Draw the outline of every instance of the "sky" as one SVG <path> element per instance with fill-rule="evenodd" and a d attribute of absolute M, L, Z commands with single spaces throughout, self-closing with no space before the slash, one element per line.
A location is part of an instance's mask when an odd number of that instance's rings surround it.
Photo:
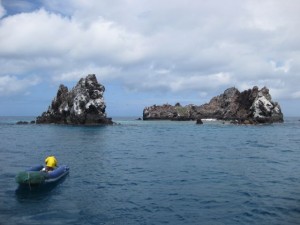
<path fill-rule="evenodd" d="M 79 79 L 89 74 L 96 74 L 99 83 L 105 85 L 104 99 L 106 103 L 106 112 L 109 117 L 124 116 L 142 116 L 144 107 L 156 104 L 174 104 L 179 102 L 183 105 L 193 104 L 200 105 L 208 102 L 212 97 L 222 94 L 227 88 L 235 87 L 242 91 L 256 86 L 260 88 L 267 86 L 274 101 L 278 101 L 285 116 L 300 116 L 300 0 L 294 0 L 192 0 L 113 0 L 109 1 L 95 0 L 0 0 L 0 116 L 37 116 L 46 111 L 57 91 L 60 84 L 64 84 L 70 89 L 75 86 Z"/>

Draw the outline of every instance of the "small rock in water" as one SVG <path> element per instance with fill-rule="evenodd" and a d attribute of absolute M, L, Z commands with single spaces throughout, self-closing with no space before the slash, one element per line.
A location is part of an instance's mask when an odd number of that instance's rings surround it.
<path fill-rule="evenodd" d="M 18 121 L 16 124 L 20 125 L 29 124 L 29 122 L 25 121 Z"/>
<path fill-rule="evenodd" d="M 201 119 L 197 119 L 196 122 L 196 124 L 200 124 L 199 125 L 203 124 L 202 120 Z"/>

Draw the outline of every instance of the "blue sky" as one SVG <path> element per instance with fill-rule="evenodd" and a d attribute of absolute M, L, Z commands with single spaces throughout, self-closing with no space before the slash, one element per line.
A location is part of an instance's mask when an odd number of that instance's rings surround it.
<path fill-rule="evenodd" d="M 179 102 L 183 105 L 192 104 L 204 104 L 214 96 L 221 94 L 227 88 L 235 86 L 241 91 L 256 86 L 260 87 L 267 86 L 274 100 L 280 103 L 282 110 L 286 116 L 299 116 L 300 104 L 300 13 L 300 2 L 296 0 L 244 0 L 223 0 L 221 6 L 219 0 L 205 0 L 191 1 L 167 0 L 163 1 L 119 0 L 106 1 L 98 0 L 0 0 L 0 116 L 19 115 L 39 115 L 47 109 L 61 83 L 72 88 L 80 78 L 92 73 L 97 75 L 98 81 L 107 88 L 104 94 L 108 116 L 142 116 L 143 107 L 151 105 L 168 103 L 173 104 Z"/>

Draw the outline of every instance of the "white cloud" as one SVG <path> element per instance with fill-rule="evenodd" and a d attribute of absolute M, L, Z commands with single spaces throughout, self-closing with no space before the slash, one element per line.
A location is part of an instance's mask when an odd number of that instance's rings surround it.
<path fill-rule="evenodd" d="M 300 41 L 300 5 L 297 0 L 275 1 L 268 0 L 264 1 L 252 0 L 241 1 L 229 0 L 221 4 L 219 0 L 203 1 L 164 1 L 114 0 L 109 2 L 94 0 L 87 1 L 79 0 L 45 0 L 41 9 L 30 12 L 6 16 L 0 20 L 0 77 L 9 74 L 17 79 L 28 74 L 39 74 L 43 76 L 50 76 L 50 80 L 57 82 L 75 80 L 88 73 L 96 73 L 100 80 L 112 81 L 117 80 L 127 89 L 142 92 L 166 92 L 178 93 L 185 91 L 204 93 L 219 94 L 222 89 L 232 86 L 249 88 L 254 85 L 267 86 L 276 93 L 282 93 L 287 97 L 294 97 L 287 90 L 300 91 L 298 85 L 300 81 L 300 59 L 299 55 Z M 0 15 L 5 13 L 0 3 Z"/>
<path fill-rule="evenodd" d="M 229 85 L 230 85 L 230 81 L 231 77 L 229 74 L 220 72 L 221 73 L 215 74 L 208 74 L 204 76 L 198 76 L 196 75 L 185 78 L 183 77 L 179 77 L 178 79 L 171 82 L 171 90 L 176 92 L 179 91 L 189 90 L 190 91 L 196 91 L 200 93 L 204 91 L 206 91 L 214 87 L 214 88 L 223 87 Z"/>
<path fill-rule="evenodd" d="M 1 23 L 0 32 L 0 55 L 10 57 L 38 57 L 42 56 L 47 57 L 71 57 L 76 60 L 91 59 L 96 56 L 109 57 L 117 61 L 126 62 L 138 59 L 141 53 L 141 42 L 138 35 L 133 33 L 129 33 L 123 28 L 112 22 L 104 20 L 100 18 L 98 20 L 92 21 L 89 25 L 85 25 L 75 19 L 70 19 L 57 14 L 50 13 L 42 9 L 31 13 L 24 13 L 4 18 Z"/>
<path fill-rule="evenodd" d="M 84 68 L 81 70 L 74 70 L 69 72 L 63 73 L 53 77 L 53 81 L 55 82 L 59 82 L 70 81 L 78 80 L 88 74 L 96 74 L 99 80 L 99 82 L 107 79 L 110 79 L 117 76 L 121 73 L 121 69 L 119 68 L 115 68 L 111 66 L 99 67 L 94 66 L 91 66 Z"/>
<path fill-rule="evenodd" d="M 155 73 L 150 72 L 148 76 L 144 78 L 149 82 L 142 82 L 137 79 L 124 80 L 124 82 L 128 86 L 130 90 L 137 91 L 152 91 L 171 92 L 175 93 L 182 92 L 196 92 L 202 95 L 206 92 L 213 88 L 218 88 L 222 87 L 223 88 L 231 84 L 231 75 L 227 73 L 207 74 L 204 75 L 198 74 L 186 76 L 183 76 L 170 73 L 162 73 L 159 71 Z"/>
<path fill-rule="evenodd" d="M 0 96 L 6 96 L 19 94 L 21 93 L 26 94 L 25 90 L 30 87 L 36 85 L 40 82 L 40 79 L 36 77 L 27 78 L 23 79 L 19 79 L 16 77 L 6 75 L 8 76 L 0 76 Z"/>

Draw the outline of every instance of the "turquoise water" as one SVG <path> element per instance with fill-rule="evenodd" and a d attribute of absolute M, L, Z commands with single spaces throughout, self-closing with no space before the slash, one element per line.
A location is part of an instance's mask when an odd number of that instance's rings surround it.
<path fill-rule="evenodd" d="M 139 121 L 131 119 L 113 119 L 121 125 L 93 127 L 46 125 L 15 125 L 16 121 L 23 119 L 29 121 L 34 118 L 0 117 L 0 201 L 0 224 L 140 224 L 292 224 L 300 224 L 300 122 L 298 118 L 287 118 L 285 123 L 261 126 L 241 126 L 217 123 L 207 123 L 198 126 L 193 122 L 145 121 Z M 33 165 L 43 163 L 43 158 L 53 153 L 60 163 L 70 166 L 70 174 L 61 182 L 55 186 L 45 190 L 24 191 L 18 192 L 14 178 L 17 173 Z"/>

